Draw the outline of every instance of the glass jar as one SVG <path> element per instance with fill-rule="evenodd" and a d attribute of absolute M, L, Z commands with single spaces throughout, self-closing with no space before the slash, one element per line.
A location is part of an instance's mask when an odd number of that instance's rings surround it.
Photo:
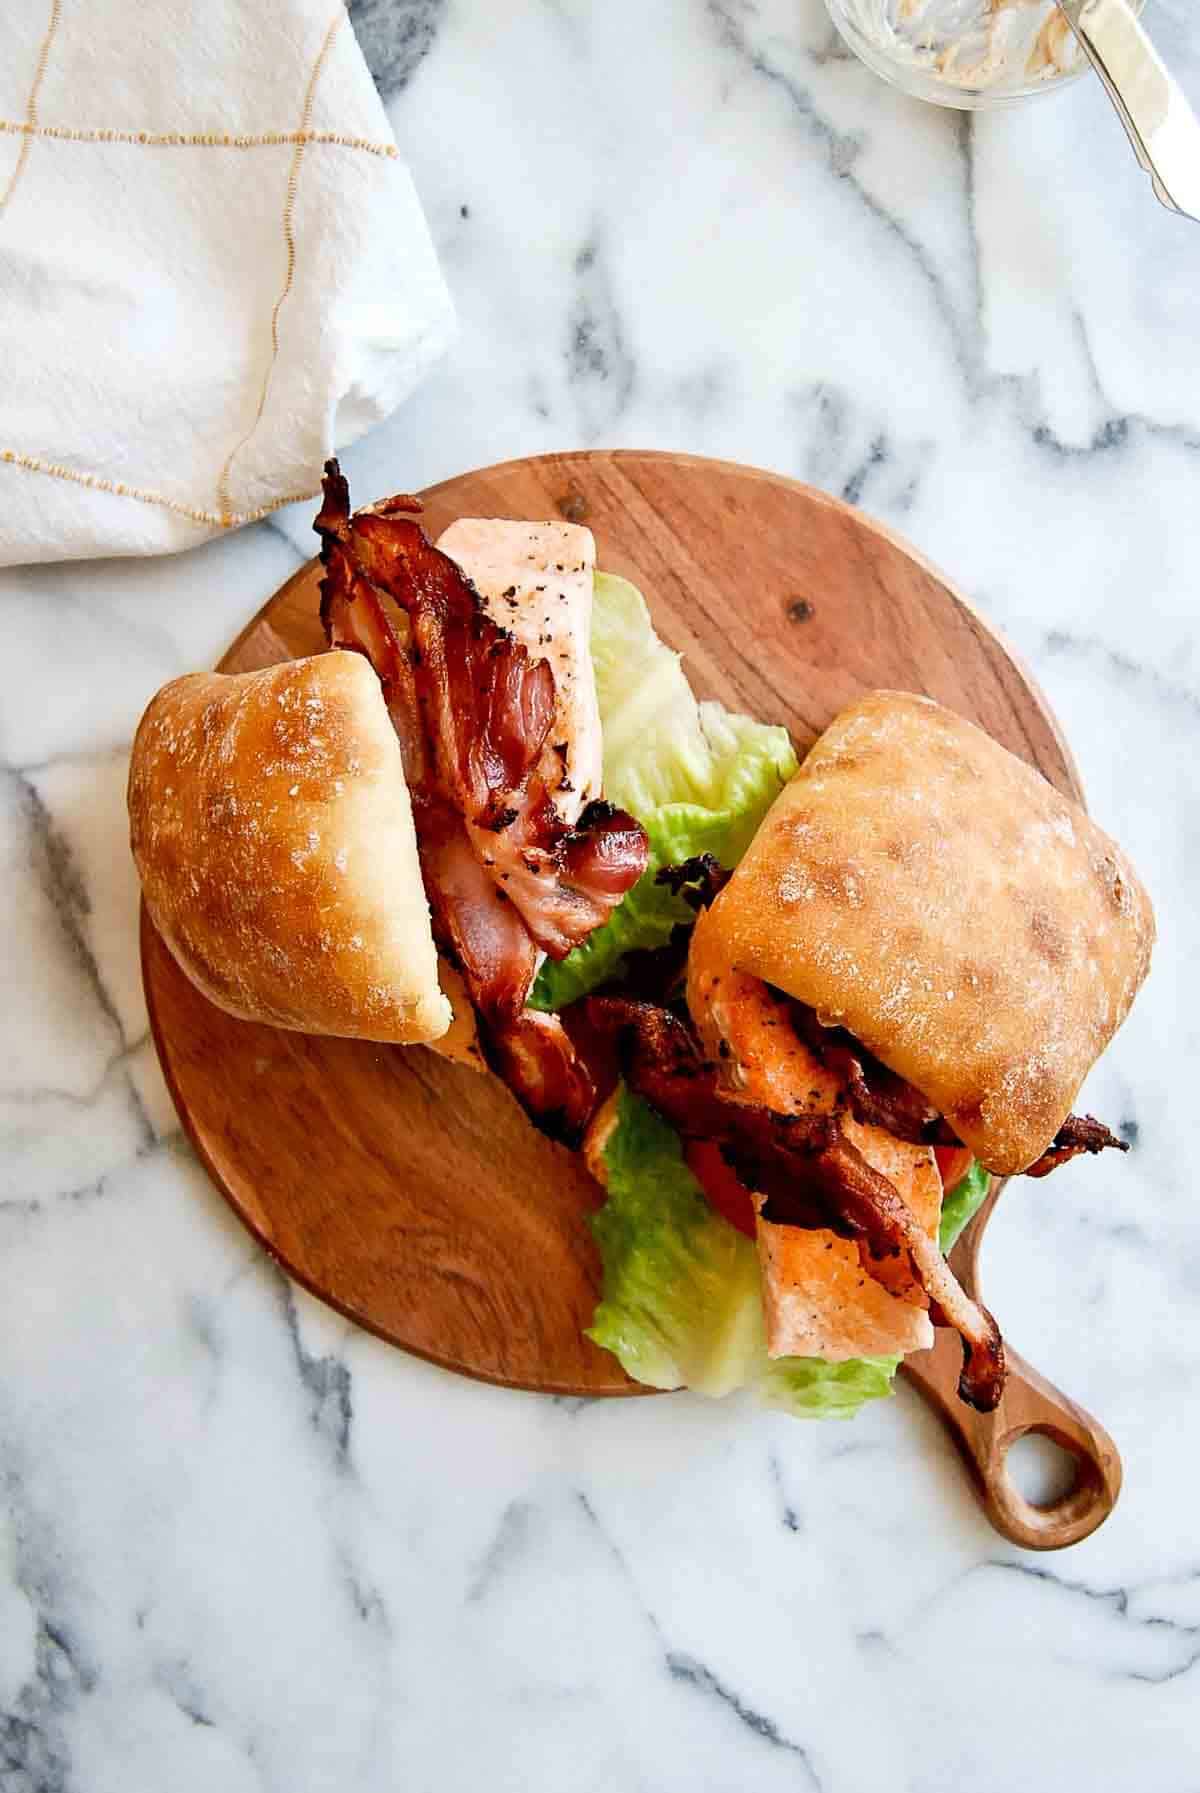
<path fill-rule="evenodd" d="M 849 46 L 875 72 L 910 95 L 964 110 L 1004 105 L 1040 93 L 1058 90 L 1091 67 L 1054 0 L 825 0 L 832 19 Z"/>

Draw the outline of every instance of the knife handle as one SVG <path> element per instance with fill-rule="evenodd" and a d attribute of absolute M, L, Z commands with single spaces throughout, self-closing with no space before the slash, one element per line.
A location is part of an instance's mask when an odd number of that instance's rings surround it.
<path fill-rule="evenodd" d="M 1057 0 L 1060 8 L 1105 87 L 1141 166 L 1149 173 L 1156 196 L 1165 206 L 1193 219 L 1200 218 L 1200 121 L 1127 0 Z"/>

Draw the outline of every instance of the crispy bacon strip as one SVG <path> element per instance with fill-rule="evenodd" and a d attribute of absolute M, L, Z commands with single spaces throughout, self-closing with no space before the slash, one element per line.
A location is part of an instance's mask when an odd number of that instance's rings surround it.
<path fill-rule="evenodd" d="M 851 1034 L 841 1028 L 824 1026 L 810 1006 L 791 999 L 788 1003 L 789 1017 L 798 1036 L 817 1058 L 840 1078 L 846 1089 L 853 1114 L 861 1123 L 879 1126 L 898 1139 L 915 1144 L 960 1144 L 938 1111 L 916 1089 L 873 1057 Z"/>
<path fill-rule="evenodd" d="M 321 513 L 325 575 L 322 581 L 321 617 L 330 645 L 364 653 L 378 674 L 389 713 L 400 742 L 413 809 L 422 874 L 437 943 L 462 969 L 475 1006 L 496 1026 L 502 1026 L 523 1009 L 537 966 L 537 951 L 517 912 L 487 877 L 474 854 L 462 818 L 439 790 L 433 771 L 408 653 L 377 591 L 356 564 L 348 546 L 348 494 L 344 479 L 336 472 L 326 478 L 326 500 Z"/>
<path fill-rule="evenodd" d="M 540 754 L 554 714 L 554 679 L 548 661 L 532 661 L 524 647 L 488 619 L 473 588 L 455 564 L 427 541 L 411 513 L 420 509 L 419 501 L 399 497 L 351 516 L 348 488 L 336 461 L 329 461 L 323 483 L 324 502 L 314 525 L 323 542 L 323 558 L 329 567 L 336 544 L 343 547 L 353 571 L 379 599 L 375 587 L 388 592 L 408 615 L 412 633 L 411 670 L 438 783 L 468 821 L 497 821 L 496 796 L 503 788 L 519 786 Z"/>
<path fill-rule="evenodd" d="M 388 712 L 400 742 L 406 777 L 411 793 L 426 786 L 428 775 L 425 748 L 411 665 L 391 619 L 373 586 L 355 567 L 347 549 L 337 540 L 331 542 L 325 556 L 325 575 L 322 580 L 320 616 L 329 646 L 363 653 L 378 674 Z"/>
<path fill-rule="evenodd" d="M 853 1114 L 860 1122 L 879 1126 L 895 1137 L 915 1144 L 958 1145 L 962 1143 L 942 1116 L 915 1087 L 883 1065 L 843 1028 L 825 1028 L 811 1008 L 794 1000 L 787 1005 L 797 1033 L 817 1058 L 842 1078 Z M 1045 1153 L 1022 1174 L 1040 1178 L 1082 1153 L 1096 1154 L 1105 1149 L 1129 1150 L 1128 1145 L 1092 1116 L 1069 1116 Z"/>
<path fill-rule="evenodd" d="M 420 502 L 397 497 L 351 519 L 348 486 L 336 462 L 329 462 L 316 527 L 323 543 L 322 620 L 330 646 L 362 652 L 379 675 L 388 711 L 400 741 L 414 814 L 423 879 L 438 947 L 461 968 L 479 1020 L 486 1055 L 543 1131 L 577 1141 L 598 1100 L 593 1074 L 558 1018 L 525 1010 L 538 960 L 536 943 L 498 865 L 497 839 L 518 817 L 495 811 L 496 792 L 518 788 L 543 759 L 554 706 L 553 674 L 487 620 L 472 589 L 453 565 L 420 538 L 452 600 L 444 629 L 426 628 L 424 653 L 417 625 L 428 613 L 416 598 L 408 605 L 412 652 L 355 551 L 355 531 L 362 526 L 371 540 L 394 519 L 408 525 Z M 548 795 L 528 810 L 526 832 L 545 823 L 576 923 L 575 887 L 588 891 L 593 918 L 603 919 L 644 868 L 647 841 L 639 825 L 607 804 L 591 804 L 575 829 L 566 829 Z M 487 816 L 486 826 L 467 820 L 463 797 L 468 794 Z M 431 656 L 445 677 L 421 678 Z M 456 581 L 445 581 L 441 561 L 453 571 Z M 550 751 L 561 781 L 562 757 Z M 521 877 L 534 875 L 522 860 Z"/>
<path fill-rule="evenodd" d="M 460 817 L 437 795 L 429 799 L 414 796 L 414 815 L 423 880 L 430 905 L 434 936 L 439 948 L 461 969 L 473 1004 L 489 1031 L 501 1030 L 513 1024 L 523 1009 L 537 969 L 537 952 L 518 913 L 488 879 L 473 852 Z"/>
<path fill-rule="evenodd" d="M 1096 1154 L 1106 1149 L 1129 1150 L 1129 1145 L 1092 1116 L 1081 1116 L 1070 1115 L 1058 1132 L 1047 1151 L 1023 1174 L 1033 1177 L 1043 1177 L 1062 1164 L 1083 1153 Z"/>
<path fill-rule="evenodd" d="M 732 876 L 711 853 L 702 853 L 674 865 L 663 867 L 656 875 L 656 883 L 664 885 L 677 895 L 682 895 L 685 901 L 697 912 L 710 906 Z"/>
<path fill-rule="evenodd" d="M 526 1009 L 505 1024 L 484 1029 L 484 1045 L 491 1066 L 515 1094 L 542 1131 L 568 1145 L 577 1146 L 601 1098 L 591 1065 L 566 1031 L 558 1015 Z"/>
<path fill-rule="evenodd" d="M 349 486 L 336 459 L 329 459 L 324 465 L 322 484 L 322 503 L 313 522 L 313 529 L 324 545 L 333 540 L 346 541 L 348 534 L 350 511 Z M 415 510 L 421 507 L 413 500 Z"/>
<path fill-rule="evenodd" d="M 544 784 L 496 835 L 472 831 L 485 864 L 491 862 L 507 896 L 517 906 L 538 945 L 553 959 L 560 959 L 606 921 L 619 901 L 644 872 L 648 851 L 646 832 L 630 815 L 599 799 L 587 805 L 574 829 L 565 827 L 552 800 L 552 786 Z M 519 796 L 508 792 L 501 815 L 509 815 Z M 550 750 L 556 778 L 562 767 L 561 757 Z"/>
<path fill-rule="evenodd" d="M 761 1216 L 770 1223 L 824 1228 L 865 1241 L 870 1254 L 866 1262 L 906 1251 L 922 1288 L 963 1340 L 964 1364 L 959 1389 L 961 1399 L 981 1411 L 994 1410 L 1004 1389 L 1004 1347 L 993 1317 L 965 1294 L 941 1254 L 887 1178 L 870 1166 L 842 1131 L 839 1115 L 824 1113 L 785 1115 L 726 1098 L 719 1086 L 714 1065 L 704 1060 L 689 1026 L 669 1010 L 613 997 L 592 997 L 586 1001 L 591 1025 L 616 1032 L 625 1079 L 686 1138 L 718 1142 L 745 1185 L 766 1197 Z"/>
<path fill-rule="evenodd" d="M 418 690 L 441 784 L 457 798 L 466 819 L 485 824 L 499 813 L 499 795 L 519 788 L 539 759 L 554 716 L 554 675 L 547 660 L 532 660 L 526 647 L 489 618 L 473 586 L 455 563 L 429 542 L 415 519 L 395 506 L 386 512 L 366 510 L 349 518 L 348 539 L 364 573 L 399 604 L 411 622 Z"/>
<path fill-rule="evenodd" d="M 607 804 L 591 804 L 573 828 L 564 823 L 553 800 L 564 778 L 564 757 L 549 739 L 555 698 L 553 670 L 489 618 L 475 589 L 452 560 L 432 545 L 399 500 L 349 516 L 345 483 L 333 462 L 328 463 L 324 503 L 317 523 L 324 540 L 347 543 L 364 578 L 388 593 L 408 615 L 412 634 L 412 675 L 439 786 L 464 819 L 469 838 L 483 868 L 520 912 L 533 939 L 550 957 L 561 959 L 601 924 L 644 870 L 648 849 L 644 831 L 633 818 Z"/>
<path fill-rule="evenodd" d="M 343 544 L 335 538 L 327 547 L 321 613 L 330 645 L 364 653 L 379 674 L 387 707 L 401 745 L 414 813 L 422 873 L 438 947 L 461 969 L 479 1017 L 485 1053 L 538 1125 L 558 1138 L 578 1139 L 597 1101 L 591 1076 L 557 1017 L 534 1014 L 523 1009 L 537 966 L 537 950 L 518 912 L 486 874 L 473 849 L 461 817 L 439 793 L 429 774 L 429 759 L 408 656 L 374 587 L 355 567 Z"/>

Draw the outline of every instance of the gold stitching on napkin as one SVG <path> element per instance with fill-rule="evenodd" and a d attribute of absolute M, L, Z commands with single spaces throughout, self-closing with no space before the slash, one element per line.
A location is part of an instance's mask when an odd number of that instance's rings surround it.
<path fill-rule="evenodd" d="M 299 173 L 303 158 L 317 84 L 338 27 L 346 16 L 342 0 L 338 0 L 338 5 L 311 71 L 304 99 L 300 124 L 288 178 L 282 221 L 286 258 L 285 280 L 271 315 L 271 356 L 264 374 L 255 415 L 250 427 L 229 453 L 218 480 L 217 497 L 222 520 L 232 524 L 229 484 L 234 460 L 253 436 L 263 415 L 272 375 L 279 353 L 278 325 L 280 313 L 292 289 L 295 271 L 295 248 L 293 220 Z"/>
<path fill-rule="evenodd" d="M 273 131 L 251 134 L 235 134 L 215 132 L 157 132 L 102 128 L 89 129 L 39 124 L 34 122 L 0 119 L 0 134 L 78 143 L 97 143 L 157 147 L 207 147 L 243 149 L 294 144 L 327 144 L 364 152 L 381 158 L 396 159 L 400 153 L 395 145 L 329 130 L 305 131 Z"/>
<path fill-rule="evenodd" d="M 271 513 L 293 503 L 310 501 L 320 495 L 317 488 L 276 498 L 247 513 L 225 513 L 193 507 L 158 493 L 52 462 L 11 449 L 2 449 L 0 453 L 0 463 L 68 481 L 87 488 L 161 507 L 197 524 L 231 528 L 254 522 Z"/>
<path fill-rule="evenodd" d="M 51 0 L 49 22 L 40 49 L 26 108 L 26 132 L 23 136 L 15 166 L 3 193 L 0 197 L 0 217 L 4 213 L 16 189 L 28 159 L 30 141 L 37 128 L 37 100 L 46 71 L 51 46 L 59 24 L 61 11 L 61 0 Z"/>

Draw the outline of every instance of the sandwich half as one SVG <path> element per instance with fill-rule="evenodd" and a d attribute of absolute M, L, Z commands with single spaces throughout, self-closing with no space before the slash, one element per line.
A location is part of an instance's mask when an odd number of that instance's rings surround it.
<path fill-rule="evenodd" d="M 181 965 L 210 999 L 239 1016 L 315 1032 L 436 1046 L 466 1063 L 496 1067 L 541 1127 L 577 1136 L 593 1103 L 589 1075 L 556 1018 L 526 1006 L 540 964 L 567 956 L 606 920 L 646 865 L 646 837 L 638 822 L 600 798 L 600 733 L 588 646 L 594 554 L 590 532 L 568 525 L 464 520 L 450 532 L 458 559 L 428 541 L 416 520 L 420 504 L 401 497 L 351 516 L 346 482 L 331 462 L 316 526 L 323 542 L 322 618 L 332 652 L 261 672 L 177 679 L 152 700 L 134 742 L 129 789 L 132 846 L 150 914 Z"/>
<path fill-rule="evenodd" d="M 325 654 L 242 675 L 194 674 L 174 681 L 155 696 L 140 723 L 133 745 L 128 795 L 132 849 L 149 913 L 178 962 L 211 1001 L 237 1016 L 286 1028 L 404 1044 L 435 1040 L 450 1026 L 451 1008 L 441 989 L 400 747 L 375 674 L 360 656 Z"/>
<path fill-rule="evenodd" d="M 1124 854 L 1081 810 L 976 727 L 922 696 L 875 691 L 849 707 L 827 729 L 769 813 L 742 861 L 697 922 L 690 944 L 687 994 L 691 1019 L 729 1101 L 785 1118 L 798 1136 L 815 1126 L 796 1158 L 831 1165 L 868 1205 L 897 1254 L 874 1262 L 862 1228 L 839 1226 L 836 1192 L 829 1226 L 794 1223 L 787 1190 L 755 1197 L 768 1349 L 772 1356 L 815 1353 L 831 1359 L 907 1351 L 931 1342 L 926 1309 L 931 1302 L 958 1325 L 968 1346 L 967 1398 L 991 1406 L 1004 1372 L 994 1323 L 947 1280 L 937 1243 L 942 1194 L 935 1152 L 966 1148 L 986 1173 L 1042 1175 L 1071 1156 L 1122 1145 L 1099 1122 L 1070 1113 L 1084 1078 L 1127 1014 L 1148 968 L 1155 928 L 1149 899 Z M 906 1258 L 915 1273 L 905 1286 L 894 1273 Z M 896 1222 L 888 1191 L 907 1212 Z"/>
<path fill-rule="evenodd" d="M 635 933 L 621 935 L 627 958 L 615 966 L 604 950 L 640 897 L 640 885 L 596 936 L 549 975 L 569 1028 L 579 1007 L 613 1045 L 622 1085 L 597 1116 L 587 1143 L 589 1163 L 610 1194 L 597 1225 L 605 1260 L 604 1294 L 592 1331 L 634 1374 L 664 1387 L 686 1382 L 718 1392 L 746 1381 L 793 1411 L 846 1413 L 886 1388 L 900 1358 L 931 1343 L 933 1322 L 954 1325 L 964 1342 L 963 1400 L 987 1411 L 1004 1389 L 1004 1351 L 996 1321 L 959 1286 L 945 1257 L 996 1175 L 1044 1175 L 1078 1154 L 1127 1149 L 1100 1121 L 1071 1112 L 1082 1081 L 1125 1017 L 1148 968 L 1155 930 L 1150 901 L 1126 856 L 1079 808 L 972 724 L 921 696 L 877 691 L 836 717 L 750 834 L 703 853 L 703 830 L 678 842 L 675 867 L 659 871 L 693 906 L 675 921 L 673 947 L 646 933 L 659 965 L 637 964 Z M 631 801 L 620 773 L 609 786 Z"/>

